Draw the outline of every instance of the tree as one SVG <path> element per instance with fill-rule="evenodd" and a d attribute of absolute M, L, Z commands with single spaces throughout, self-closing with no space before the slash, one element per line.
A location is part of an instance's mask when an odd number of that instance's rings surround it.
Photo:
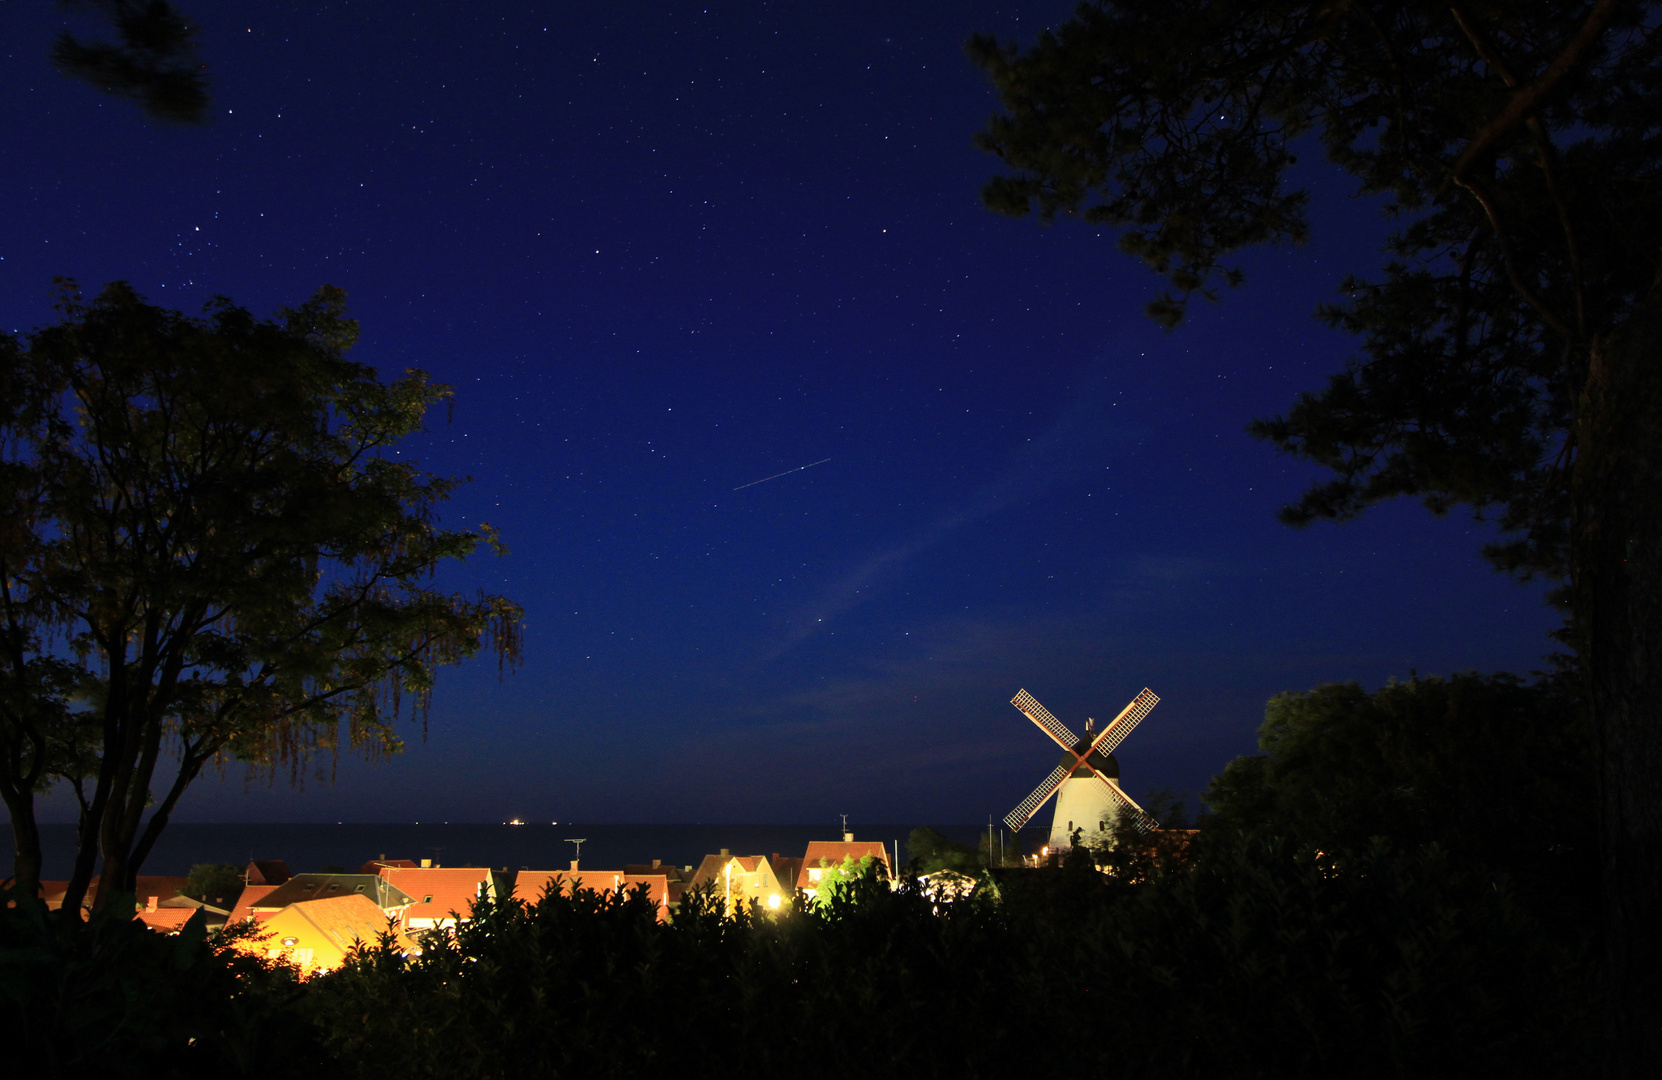
<path fill-rule="evenodd" d="M 171 123 L 205 123 L 209 102 L 207 68 L 196 56 L 196 27 L 166 0 L 59 0 L 62 7 L 96 9 L 113 25 L 120 43 L 85 43 L 66 30 L 53 42 L 52 59 L 62 73 L 89 83 L 104 93 L 137 101 L 152 118 Z"/>
<path fill-rule="evenodd" d="M 861 881 L 869 877 L 885 877 L 882 864 L 868 854 L 857 859 L 849 855 L 835 863 L 823 857 L 820 861 L 820 876 L 809 898 L 811 905 L 824 910 L 840 897 L 845 897 Z"/>
<path fill-rule="evenodd" d="M 986 203 L 1008 213 L 1075 214 L 1118 231 L 1120 249 L 1142 258 L 1171 284 L 1149 313 L 1174 328 L 1191 298 L 1243 280 L 1230 255 L 1251 245 L 1304 239 L 1308 193 L 1285 185 L 1297 149 L 1317 141 L 1337 167 L 1395 223 L 1382 272 L 1343 280 L 1344 301 L 1320 308 L 1321 318 L 1360 337 L 1362 350 L 1322 391 L 1301 395 L 1285 416 L 1255 423 L 1252 433 L 1334 472 L 1282 513 L 1289 523 L 1346 519 L 1397 495 L 1417 497 L 1437 514 L 1464 504 L 1504 533 L 1485 553 L 1503 571 L 1560 582 L 1597 741 L 1614 1051 L 1630 1072 L 1662 1056 L 1662 974 L 1647 958 L 1662 953 L 1662 514 L 1655 492 L 1662 488 L 1662 289 L 1659 285 L 1662 65 L 1656 5 L 1627 0 L 1548 4 L 1493 0 L 1466 5 L 1278 0 L 1101 0 L 1023 50 L 977 36 L 968 48 L 997 86 L 1005 107 L 979 138 L 1014 171 L 987 184 Z"/>
<path fill-rule="evenodd" d="M 246 884 L 244 868 L 231 864 L 194 864 L 190 869 L 186 884 L 181 891 L 182 895 L 227 909 L 234 904 Z"/>
<path fill-rule="evenodd" d="M 1208 823 L 1209 834 L 1249 833 L 1283 838 L 1308 849 L 1364 851 L 1380 836 L 1402 850 L 1436 842 L 1461 865 L 1483 864 L 1527 882 L 1561 911 L 1566 898 L 1582 899 L 1595 875 L 1597 843 L 1591 747 L 1577 716 L 1573 696 L 1555 680 L 1526 685 L 1514 676 L 1465 673 L 1446 679 L 1433 676 L 1392 683 L 1370 694 L 1355 683 L 1326 684 L 1304 693 L 1282 693 L 1269 701 L 1259 735 L 1260 754 L 1235 759 L 1214 779 L 1206 797 L 1215 815 Z"/>
<path fill-rule="evenodd" d="M 916 873 L 926 875 L 945 869 L 974 874 L 984 863 L 984 855 L 967 846 L 956 842 L 930 826 L 917 826 L 909 835 L 906 847 Z"/>
<path fill-rule="evenodd" d="M 481 549 L 502 551 L 489 525 L 463 532 L 439 527 L 435 512 L 459 481 L 424 474 L 395 448 L 450 391 L 415 370 L 388 382 L 344 356 L 358 335 L 339 289 L 327 288 L 274 323 L 218 298 L 199 319 L 149 305 L 120 282 L 85 303 L 69 283 L 60 302 L 63 319 L 0 351 L 6 412 L 0 415 L 0 494 L 7 524 L 0 534 L 0 596 L 5 668 L 0 678 L 0 791 L 13 820 L 19 892 L 29 896 L 41 869 L 33 798 L 54 782 L 68 783 L 79 804 L 78 851 L 63 909 L 78 912 L 100 854 L 104 861 L 95 908 L 133 891 L 135 876 L 187 787 L 209 763 L 235 761 L 298 778 L 312 756 L 351 747 L 373 756 L 399 750 L 398 718 L 425 715 L 437 668 L 493 647 L 501 661 L 517 661 L 520 608 L 500 596 L 444 594 L 432 581 L 437 568 Z M 156 771 L 168 749 L 178 764 L 170 779 Z"/>

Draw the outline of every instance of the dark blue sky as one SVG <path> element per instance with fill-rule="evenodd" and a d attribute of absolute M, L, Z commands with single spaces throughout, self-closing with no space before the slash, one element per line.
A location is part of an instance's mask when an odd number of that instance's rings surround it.
<path fill-rule="evenodd" d="M 1310 318 L 1346 270 L 1373 267 L 1382 228 L 1309 153 L 1303 168 L 1318 190 L 1312 245 L 1247 257 L 1248 282 L 1167 335 L 1140 313 L 1160 283 L 1091 228 L 994 217 L 977 200 L 996 163 L 970 142 L 997 102 L 961 46 L 977 30 L 1026 41 L 1071 3 L 655 4 L 213 3 L 189 0 L 216 83 L 212 124 L 166 128 L 50 70 L 45 52 L 64 15 L 44 0 L 3 4 L 0 327 L 19 332 L 51 320 L 50 277 L 130 281 L 151 300 L 191 311 L 219 292 L 265 315 L 329 282 L 346 288 L 364 332 L 355 356 L 391 373 L 416 365 L 457 388 L 454 415 L 407 449 L 432 470 L 473 476 L 446 520 L 496 524 L 512 552 L 451 574 L 458 589 L 482 584 L 525 605 L 526 663 L 501 683 L 487 660 L 442 678 L 426 740 L 411 726 L 406 754 L 385 763 L 341 762 L 334 783 L 246 787 L 239 766 L 187 795 L 179 820 L 734 821 L 980 821 L 1004 814 L 1050 770 L 1055 751 L 1007 701 L 1024 686 L 1071 725 L 1111 716 L 1145 684 L 1165 700 L 1119 752 L 1126 788 L 1192 791 L 1252 742 L 1267 697 L 1327 681 L 1539 666 L 1555 617 L 1477 558 L 1481 528 L 1396 504 L 1347 527 L 1283 528 L 1273 514 L 1317 475 L 1242 433 L 1341 366 L 1353 344 Z M 823 464 L 735 492 L 735 487 L 824 458 Z"/>

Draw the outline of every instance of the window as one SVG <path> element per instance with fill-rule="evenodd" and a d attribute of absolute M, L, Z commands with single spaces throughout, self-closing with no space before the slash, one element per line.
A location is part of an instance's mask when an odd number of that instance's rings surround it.
<path fill-rule="evenodd" d="M 426 894 L 422 903 L 426 904 L 430 904 L 433 900 L 433 894 Z"/>

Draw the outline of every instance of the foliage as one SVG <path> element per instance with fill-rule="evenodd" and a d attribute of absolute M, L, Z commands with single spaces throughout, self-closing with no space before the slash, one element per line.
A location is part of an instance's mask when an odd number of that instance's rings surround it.
<path fill-rule="evenodd" d="M 199 914 L 175 937 L 154 933 L 117 905 L 86 923 L 50 918 L 41 903 L 0 887 L 0 1037 L 11 1073 L 53 1079 L 92 1076 L 151 1078 L 215 1076 L 279 1077 L 309 1075 L 321 1062 L 319 1040 L 301 1005 L 301 989 L 293 967 L 254 959 L 209 935 Z"/>
<path fill-rule="evenodd" d="M 1363 338 L 1363 353 L 1320 394 L 1303 394 L 1286 417 L 1255 424 L 1253 432 L 1336 473 L 1283 513 L 1288 522 L 1348 518 L 1384 499 L 1411 494 L 1439 513 L 1461 502 L 1494 517 L 1512 538 L 1486 552 L 1503 569 L 1561 580 L 1568 574 L 1570 425 L 1594 340 L 1621 325 L 1655 280 L 1662 237 L 1662 145 L 1654 137 L 1662 59 L 1651 6 L 1635 2 L 1546 4 L 1508 0 L 1458 7 L 1424 2 L 1332 5 L 1298 0 L 1125 0 L 1082 4 L 1071 21 L 1044 33 L 1026 52 L 978 36 L 969 49 L 999 89 L 1006 111 L 991 121 L 979 141 L 1013 168 L 984 189 L 988 206 L 1010 213 L 1071 214 L 1121 230 L 1119 243 L 1172 283 L 1149 311 L 1169 327 L 1181 320 L 1189 297 L 1242 279 L 1229 257 L 1248 245 L 1302 241 L 1308 233 L 1308 191 L 1287 184 L 1302 144 L 1318 141 L 1329 159 L 1397 223 L 1381 275 L 1343 280 L 1344 301 L 1322 307 L 1321 318 Z"/>
<path fill-rule="evenodd" d="M 384 384 L 370 367 L 344 358 L 357 335 L 339 290 L 328 288 L 271 323 L 218 298 L 198 320 L 148 304 L 119 282 L 88 304 L 66 286 L 60 323 L 35 332 L 0 355 L 13 407 L 0 418 L 0 497 L 13 512 L 0 549 L 6 673 L 0 679 L 0 783 L 18 841 L 20 885 L 39 873 L 33 795 L 55 779 L 69 783 L 81 807 L 79 851 L 65 908 L 74 912 L 101 853 L 105 896 L 133 890 L 133 877 L 187 786 L 211 763 L 235 760 L 297 778 L 311 754 L 337 755 L 343 743 L 373 756 L 400 748 L 394 722 L 426 705 L 436 670 L 490 646 L 507 659 L 517 656 L 519 608 L 501 597 L 448 595 L 434 587 L 434 570 L 481 548 L 501 550 L 489 526 L 463 532 L 439 527 L 436 511 L 458 482 L 422 473 L 395 448 L 449 392 L 415 370 Z M 156 769 L 169 746 L 179 762 L 170 784 L 155 792 Z"/>
<path fill-rule="evenodd" d="M 1207 833 L 1241 831 L 1280 837 L 1307 848 L 1364 850 L 1375 837 L 1388 837 L 1404 848 L 1435 842 L 1462 863 L 1482 863 L 1530 882 L 1532 891 L 1588 893 L 1597 873 L 1591 743 L 1573 697 L 1556 681 L 1527 684 L 1512 676 L 1467 674 L 1393 682 L 1370 694 L 1354 683 L 1322 685 L 1307 693 L 1284 693 L 1269 701 L 1259 735 L 1260 755 L 1236 759 L 1215 778 L 1206 797 L 1215 812 Z"/>
<path fill-rule="evenodd" d="M 809 902 L 818 907 L 827 907 L 834 903 L 837 897 L 847 892 L 854 882 L 883 873 L 883 865 L 870 855 L 863 855 L 857 860 L 851 855 L 834 864 L 826 859 L 821 859 L 821 872 Z"/>
<path fill-rule="evenodd" d="M 196 27 L 167 0 L 60 0 L 60 6 L 96 9 L 111 23 L 121 43 L 85 43 L 65 30 L 53 44 L 52 60 L 64 74 L 88 82 L 104 93 L 137 101 L 152 118 L 171 123 L 204 123 L 207 119 L 209 79 L 196 51 Z"/>
<path fill-rule="evenodd" d="M 1354 858 L 1313 860 L 1285 842 L 1238 837 L 1180 872 L 1160 873 L 1137 887 L 1107 883 L 1084 859 L 1058 870 L 995 870 L 1003 889 L 958 902 L 931 902 L 910 879 L 893 890 L 873 872 L 844 884 L 824 906 L 799 902 L 780 918 L 724 917 L 708 896 L 692 895 L 665 925 L 644 894 L 551 893 L 535 904 L 480 902 L 472 921 L 429 938 L 420 956 L 403 957 L 390 937 L 310 985 L 313 1012 L 343 1075 L 435 1077 L 637 1076 L 674 1063 L 703 1073 L 741 1053 L 746 1070 L 858 1070 L 865 1075 L 1003 1077 L 1018 1069 L 1176 1077 L 1478 1075 L 1495 1071 L 1588 1076 L 1587 1038 L 1598 1001 L 1575 933 L 1534 923 L 1501 882 L 1459 870 L 1436 848 L 1405 852 L 1380 843 Z"/>
<path fill-rule="evenodd" d="M 1147 261 L 1172 287 L 1149 308 L 1168 328 L 1179 324 L 1190 298 L 1242 280 L 1233 254 L 1253 244 L 1301 242 L 1308 230 L 1308 192 L 1288 185 L 1297 152 L 1318 144 L 1360 195 L 1356 212 L 1392 222 L 1381 269 L 1344 278 L 1341 301 L 1318 309 L 1323 320 L 1360 338 L 1361 351 L 1321 391 L 1301 394 L 1286 415 L 1253 423 L 1251 433 L 1330 471 L 1280 516 L 1290 524 L 1351 519 L 1381 501 L 1410 495 L 1439 515 L 1461 504 L 1502 533 L 1484 552 L 1494 566 L 1521 578 L 1544 577 L 1571 617 L 1559 636 L 1574 647 L 1598 758 L 1606 963 L 1612 982 L 1607 1046 L 1613 1075 L 1649 1076 L 1662 1053 L 1662 984 L 1650 959 L 1662 951 L 1662 739 L 1657 734 L 1662 707 L 1662 515 L 1654 494 L 1662 487 L 1662 157 L 1662 23 L 1655 0 L 1319 3 L 1314 0 L 1092 0 L 1025 50 L 978 36 L 969 46 L 1004 101 L 979 141 L 1012 169 L 983 189 L 989 207 L 1011 213 L 1076 214 L 1119 233 L 1120 248 Z"/>
<path fill-rule="evenodd" d="M 245 885 L 245 868 L 229 864 L 195 864 L 190 869 L 182 894 L 227 909 L 236 899 Z"/>
<path fill-rule="evenodd" d="M 974 849 L 951 840 L 934 828 L 920 825 L 910 832 L 906 845 L 909 858 L 909 867 L 915 874 L 924 875 L 947 869 L 968 874 L 975 874 L 984 861 L 982 855 Z"/>
<path fill-rule="evenodd" d="M 893 888 L 873 868 L 771 918 L 743 909 L 729 917 L 709 892 L 692 892 L 666 924 L 647 894 L 552 890 L 535 904 L 480 898 L 469 921 L 427 934 L 413 956 L 392 936 L 356 950 L 340 970 L 297 984 L 293 968 L 251 958 L 194 927 L 172 939 L 105 915 L 84 926 L 45 919 L 35 902 L 0 909 L 0 1035 L 43 1075 L 309 1075 L 434 1077 L 631 1077 L 671 1066 L 696 1075 L 730 1068 L 736 1052 L 750 1071 L 855 1070 L 874 1076 L 1006 1077 L 1018 1070 L 1129 1073 L 1150 1078 L 1517 1075 L 1592 1076 L 1590 1046 L 1602 1000 L 1579 923 L 1536 920 L 1501 879 L 1460 867 L 1436 845 L 1405 851 L 1385 842 L 1317 858 L 1288 840 L 1231 834 L 1210 841 L 1191 862 L 1162 866 L 1138 884 L 1113 883 L 1096 872 L 1081 847 L 1062 869 L 990 869 L 981 891 L 964 901 L 929 899 L 911 877 Z"/>

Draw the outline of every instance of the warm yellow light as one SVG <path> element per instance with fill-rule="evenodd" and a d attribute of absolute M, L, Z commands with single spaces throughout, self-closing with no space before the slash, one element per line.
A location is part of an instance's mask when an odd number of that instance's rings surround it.
<path fill-rule="evenodd" d="M 779 908 L 781 904 L 781 898 L 777 892 L 769 895 L 768 903 L 770 908 L 775 909 Z"/>

